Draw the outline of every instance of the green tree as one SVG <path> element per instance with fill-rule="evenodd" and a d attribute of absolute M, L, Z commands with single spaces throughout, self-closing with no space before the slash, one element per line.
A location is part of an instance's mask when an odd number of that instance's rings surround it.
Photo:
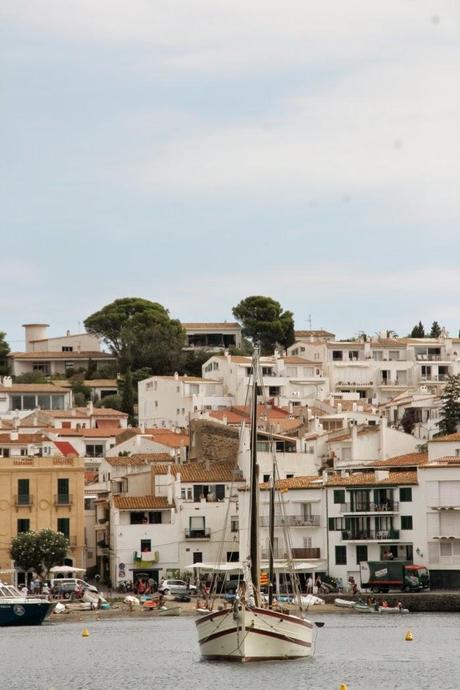
<path fill-rule="evenodd" d="M 294 330 L 294 321 L 292 312 L 282 310 L 280 303 L 269 297 L 261 296 L 248 296 L 232 309 L 233 315 L 242 325 L 242 334 L 251 340 L 253 344 L 260 343 L 262 354 L 271 354 L 277 345 L 282 345 L 285 349 L 295 341 Z"/>
<path fill-rule="evenodd" d="M 8 375 L 9 371 L 9 364 L 8 355 L 10 351 L 10 348 L 8 344 L 5 339 L 6 333 L 0 331 L 0 375 Z"/>
<path fill-rule="evenodd" d="M 48 382 L 48 378 L 39 371 L 33 371 L 25 373 L 15 376 L 15 383 L 44 383 Z"/>
<path fill-rule="evenodd" d="M 89 380 L 94 379 L 97 372 L 97 365 L 95 361 L 91 358 L 89 358 L 88 362 L 88 366 L 86 372 L 86 379 Z"/>
<path fill-rule="evenodd" d="M 441 335 L 442 331 L 440 326 L 438 322 L 434 321 L 431 328 L 430 335 L 431 338 L 439 338 Z"/>
<path fill-rule="evenodd" d="M 416 423 L 416 417 L 414 408 L 406 408 L 406 409 L 401 420 L 401 424 L 405 433 L 410 434 L 411 435 Z"/>
<path fill-rule="evenodd" d="M 34 570 L 41 578 L 47 578 L 50 568 L 61 563 L 65 558 L 69 549 L 69 541 L 62 533 L 54 531 L 50 529 L 44 529 L 38 532 L 28 531 L 30 532 L 20 533 L 12 539 L 10 546 L 10 556 L 15 562 L 17 566 L 26 570 Z"/>
<path fill-rule="evenodd" d="M 119 368 L 122 373 L 149 366 L 155 374 L 171 374 L 175 371 L 177 362 L 180 358 L 185 339 L 185 332 L 178 320 L 171 319 L 168 312 L 162 305 L 139 298 L 122 298 L 114 301 L 88 317 L 84 322 L 87 331 L 101 337 L 112 352 L 117 356 Z"/>
<path fill-rule="evenodd" d="M 134 421 L 134 396 L 132 375 L 129 369 L 125 374 L 123 380 L 121 391 L 121 396 L 122 400 L 121 405 L 121 410 L 128 414 L 128 420 L 131 425 Z"/>
<path fill-rule="evenodd" d="M 409 337 L 414 338 L 424 338 L 425 336 L 425 330 L 423 325 L 421 321 L 419 321 L 419 322 L 412 330 Z"/>
<path fill-rule="evenodd" d="M 114 395 L 105 396 L 95 404 L 96 407 L 103 408 L 108 408 L 117 410 L 122 411 L 122 396 L 119 394 L 112 394 Z"/>
<path fill-rule="evenodd" d="M 457 427 L 460 421 L 460 375 L 455 376 L 449 376 L 448 380 L 441 397 L 442 401 L 441 410 L 441 418 L 439 424 L 439 430 L 442 436 L 457 432 Z"/>

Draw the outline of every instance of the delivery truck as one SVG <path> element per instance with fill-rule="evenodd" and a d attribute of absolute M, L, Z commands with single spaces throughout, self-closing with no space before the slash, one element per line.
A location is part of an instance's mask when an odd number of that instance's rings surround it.
<path fill-rule="evenodd" d="M 430 585 L 429 571 L 424 565 L 417 565 L 406 561 L 394 560 L 385 560 L 381 561 L 368 561 L 360 563 L 361 589 L 369 589 L 375 592 L 387 592 L 390 590 L 396 590 L 410 592 L 417 592 L 429 589 Z"/>

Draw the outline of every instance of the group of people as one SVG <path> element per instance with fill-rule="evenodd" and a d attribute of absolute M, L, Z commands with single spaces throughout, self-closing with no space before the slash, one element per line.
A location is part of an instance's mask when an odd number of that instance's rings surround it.
<path fill-rule="evenodd" d="M 337 578 L 334 583 L 323 581 L 319 574 L 314 580 L 311 574 L 306 581 L 306 589 L 307 593 L 327 594 L 334 591 L 341 592 L 343 591 L 343 582 L 341 578 Z"/>

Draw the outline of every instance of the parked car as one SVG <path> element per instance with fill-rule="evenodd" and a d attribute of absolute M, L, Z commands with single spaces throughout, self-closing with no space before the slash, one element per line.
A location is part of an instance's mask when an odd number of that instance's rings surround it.
<path fill-rule="evenodd" d="M 98 593 L 98 590 L 95 586 L 91 585 L 85 581 L 77 578 L 55 578 L 50 582 L 53 593 L 64 598 L 69 598 L 74 591 L 77 585 L 84 591 L 89 591 L 94 593 Z"/>
<path fill-rule="evenodd" d="M 193 585 L 188 585 L 185 581 L 177 579 L 169 579 L 162 582 L 159 587 L 159 592 L 166 595 L 169 594 L 175 595 L 188 594 L 192 594 L 196 592 L 196 587 Z"/>

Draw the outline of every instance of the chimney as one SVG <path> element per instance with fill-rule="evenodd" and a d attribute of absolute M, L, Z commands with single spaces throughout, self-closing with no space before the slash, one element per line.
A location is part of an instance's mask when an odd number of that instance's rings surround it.
<path fill-rule="evenodd" d="M 227 416 L 223 416 L 222 420 L 223 422 L 223 424 L 227 425 L 228 421 L 228 420 Z"/>
<path fill-rule="evenodd" d="M 175 372 L 174 373 L 174 380 L 178 381 L 179 379 L 179 375 L 177 371 Z"/>
<path fill-rule="evenodd" d="M 140 422 L 139 425 L 140 430 L 141 434 L 145 434 L 145 424 L 144 422 Z"/>
<path fill-rule="evenodd" d="M 19 435 L 17 431 L 17 430 L 13 431 L 10 431 L 10 435 L 9 433 L 10 439 L 12 441 L 16 441 L 19 439 Z"/>
<path fill-rule="evenodd" d="M 357 404 L 358 403 L 354 402 L 352 404 L 352 411 L 355 412 L 357 411 Z"/>
<path fill-rule="evenodd" d="M 87 415 L 89 416 L 93 415 L 94 411 L 94 408 L 93 403 L 90 399 L 87 404 Z"/>
<path fill-rule="evenodd" d="M 34 345 L 33 341 L 38 340 L 45 340 L 47 337 L 47 330 L 50 324 L 23 324 L 23 328 L 25 329 L 25 342 L 26 352 L 34 352 Z M 41 349 L 45 349 L 43 346 Z"/>
<path fill-rule="evenodd" d="M 358 431 L 356 423 L 352 422 L 351 433 L 351 460 L 353 461 L 356 459 L 357 451 Z"/>
<path fill-rule="evenodd" d="M 337 402 L 337 412 L 340 413 L 342 412 L 342 404 L 339 402 Z"/>
<path fill-rule="evenodd" d="M 387 429 L 387 421 L 385 417 L 380 418 L 379 432 L 380 454 L 380 459 L 382 460 L 386 459 L 387 455 L 386 451 Z"/>

